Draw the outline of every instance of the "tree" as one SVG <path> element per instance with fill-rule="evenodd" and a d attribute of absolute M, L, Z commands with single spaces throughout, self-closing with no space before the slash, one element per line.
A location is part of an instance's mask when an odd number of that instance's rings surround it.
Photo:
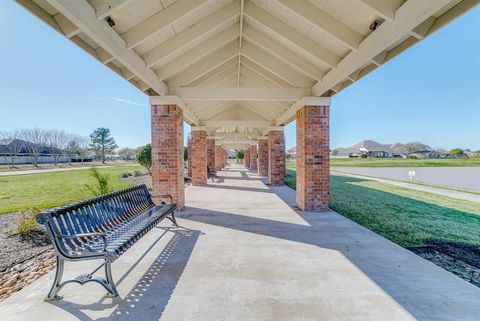
<path fill-rule="evenodd" d="M 237 163 L 239 163 L 241 159 L 242 161 L 244 157 L 244 151 L 242 150 L 235 150 L 235 154 L 237 161 Z"/>
<path fill-rule="evenodd" d="M 449 151 L 449 153 L 451 156 L 460 157 L 464 155 L 464 151 L 462 149 L 458 148 L 454 148 Z"/>
<path fill-rule="evenodd" d="M 338 154 L 338 150 L 336 149 L 335 149 L 331 151 L 331 155 L 334 156 L 336 156 Z"/>
<path fill-rule="evenodd" d="M 118 150 L 118 154 L 122 160 L 127 161 L 128 161 L 132 160 L 135 155 L 135 150 L 131 148 L 126 147 Z"/>
<path fill-rule="evenodd" d="M 102 163 L 105 163 L 105 155 L 108 153 L 112 153 L 118 147 L 115 142 L 114 138 L 110 136 L 110 130 L 107 128 L 97 128 L 90 136 L 91 141 L 90 148 L 97 153 L 100 153 L 102 159 Z"/>
<path fill-rule="evenodd" d="M 185 147 L 184 145 L 184 154 L 183 152 L 184 157 L 184 161 L 185 163 L 188 159 L 188 147 Z"/>
<path fill-rule="evenodd" d="M 54 163 L 55 167 L 58 163 L 58 160 L 61 155 L 65 153 L 65 148 L 67 147 L 69 136 L 66 132 L 62 130 L 53 129 L 46 132 L 46 138 L 48 142 L 48 146 L 50 147 L 50 152 L 54 159 Z"/>
<path fill-rule="evenodd" d="M 137 152 L 136 158 L 138 163 L 141 165 L 146 168 L 150 175 L 151 175 L 151 146 L 152 145 L 148 144 L 144 146 L 139 148 Z"/>
<path fill-rule="evenodd" d="M 10 159 L 9 161 L 11 169 L 15 168 L 16 159 L 25 147 L 24 141 L 20 140 L 20 130 L 14 130 L 10 132 L 3 132 L 1 139 L 6 153 L 4 157 L 6 158 L 9 157 Z"/>
<path fill-rule="evenodd" d="M 26 141 L 25 146 L 29 153 L 32 158 L 32 162 L 35 167 L 38 167 L 38 160 L 40 156 L 42 151 L 46 145 L 48 140 L 48 136 L 47 131 L 37 128 L 32 129 L 21 129 L 20 134 L 21 138 Z"/>

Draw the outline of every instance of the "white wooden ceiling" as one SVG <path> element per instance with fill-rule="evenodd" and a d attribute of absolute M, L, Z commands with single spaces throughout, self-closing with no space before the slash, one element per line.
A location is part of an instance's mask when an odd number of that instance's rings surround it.
<path fill-rule="evenodd" d="M 480 0 L 15 0 L 19 4 L 68 38 L 143 92 L 150 96 L 164 96 L 168 101 L 177 102 L 184 110 L 186 121 L 192 125 L 204 126 L 212 136 L 220 138 L 230 146 L 239 146 L 262 135 L 272 126 L 282 126 L 293 119 L 296 111 L 305 102 L 300 99 L 307 96 L 329 97 L 339 92 L 478 4 Z M 112 19 L 115 25 L 111 28 L 105 19 Z M 378 25 L 373 31 L 371 26 L 375 21 Z"/>

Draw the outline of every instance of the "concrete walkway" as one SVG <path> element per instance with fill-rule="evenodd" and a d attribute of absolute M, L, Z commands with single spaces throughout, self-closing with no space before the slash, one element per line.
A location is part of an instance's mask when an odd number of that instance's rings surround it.
<path fill-rule="evenodd" d="M 121 297 L 114 299 L 103 298 L 104 291 L 97 285 L 67 285 L 63 290 L 64 300 L 47 303 L 42 301 L 52 282 L 52 273 L 40 279 L 0 304 L 0 320 L 183 320 L 390 320 L 477 320 L 480 313 L 480 289 L 334 212 L 324 213 L 298 213 L 287 204 L 294 204 L 295 192 L 287 187 L 268 188 L 256 175 L 232 164 L 229 169 L 219 173 L 219 181 L 204 187 L 190 186 L 187 190 L 187 209 L 179 215 L 182 228 L 170 228 L 167 221 L 149 233 L 112 265 Z M 71 276 L 84 273 L 94 262 L 67 265 L 66 270 Z"/>
<path fill-rule="evenodd" d="M 415 190 L 427 192 L 464 200 L 480 203 L 480 195 L 472 193 L 465 192 L 448 189 L 437 187 L 404 182 L 388 179 L 379 178 L 368 176 L 353 174 L 331 170 L 331 173 L 339 175 L 366 179 L 376 181 L 387 184 L 405 188 Z"/>

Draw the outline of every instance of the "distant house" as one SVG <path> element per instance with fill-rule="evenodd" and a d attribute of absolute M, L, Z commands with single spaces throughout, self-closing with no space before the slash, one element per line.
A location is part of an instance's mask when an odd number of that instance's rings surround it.
<path fill-rule="evenodd" d="M 296 146 L 292 147 L 286 151 L 287 157 L 291 158 L 292 159 L 296 159 Z"/>
<path fill-rule="evenodd" d="M 437 151 L 429 150 L 418 150 L 420 151 L 416 151 L 409 154 L 409 156 L 417 158 L 438 158 L 442 156 Z"/>
<path fill-rule="evenodd" d="M 372 140 L 364 140 L 351 147 L 347 148 L 340 148 L 336 149 L 336 153 L 335 157 L 342 158 L 351 157 L 349 158 L 362 157 L 385 158 L 393 157 L 393 151 L 389 146 L 381 144 Z"/>
<path fill-rule="evenodd" d="M 10 164 L 12 155 L 16 156 L 15 159 L 15 164 L 31 164 L 33 161 L 31 156 L 31 152 L 32 146 L 39 146 L 35 148 L 39 154 L 38 159 L 38 163 L 53 163 L 54 161 L 53 155 L 62 155 L 57 158 L 57 162 L 61 163 L 70 162 L 71 158 L 70 155 L 66 155 L 64 151 L 60 149 L 54 147 L 34 145 L 34 144 L 23 140 L 17 139 L 8 141 L 6 140 L 0 141 L 0 165 Z"/>

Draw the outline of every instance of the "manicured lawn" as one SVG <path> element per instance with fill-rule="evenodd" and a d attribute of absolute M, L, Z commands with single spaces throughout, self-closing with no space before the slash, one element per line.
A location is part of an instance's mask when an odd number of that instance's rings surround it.
<path fill-rule="evenodd" d="M 44 173 L 39 173 L 24 175 L 0 176 L 0 213 L 6 213 L 26 210 L 36 207 L 40 209 L 60 206 L 92 197 L 91 193 L 85 186 L 85 184 L 94 184 L 94 180 L 90 175 L 90 170 L 86 169 L 78 170 Z M 119 189 L 134 185 L 118 180 L 125 171 L 142 170 L 141 165 L 133 166 L 113 168 L 99 168 L 99 173 L 109 175 L 109 179 L 111 186 L 115 189 Z"/>
<path fill-rule="evenodd" d="M 390 158 L 374 158 L 370 159 L 356 158 L 331 158 L 330 162 L 331 166 L 346 166 L 369 167 L 473 167 L 480 167 L 480 158 L 458 159 L 412 159 Z"/>
<path fill-rule="evenodd" d="M 337 212 L 404 247 L 408 247 L 424 245 L 429 241 L 436 240 L 459 243 L 463 243 L 480 246 L 480 204 L 456 199 L 425 192 L 411 190 L 374 181 L 343 176 L 331 175 L 331 200 L 330 207 Z M 287 168 L 286 184 L 295 189 L 295 168 L 290 162 Z"/>

